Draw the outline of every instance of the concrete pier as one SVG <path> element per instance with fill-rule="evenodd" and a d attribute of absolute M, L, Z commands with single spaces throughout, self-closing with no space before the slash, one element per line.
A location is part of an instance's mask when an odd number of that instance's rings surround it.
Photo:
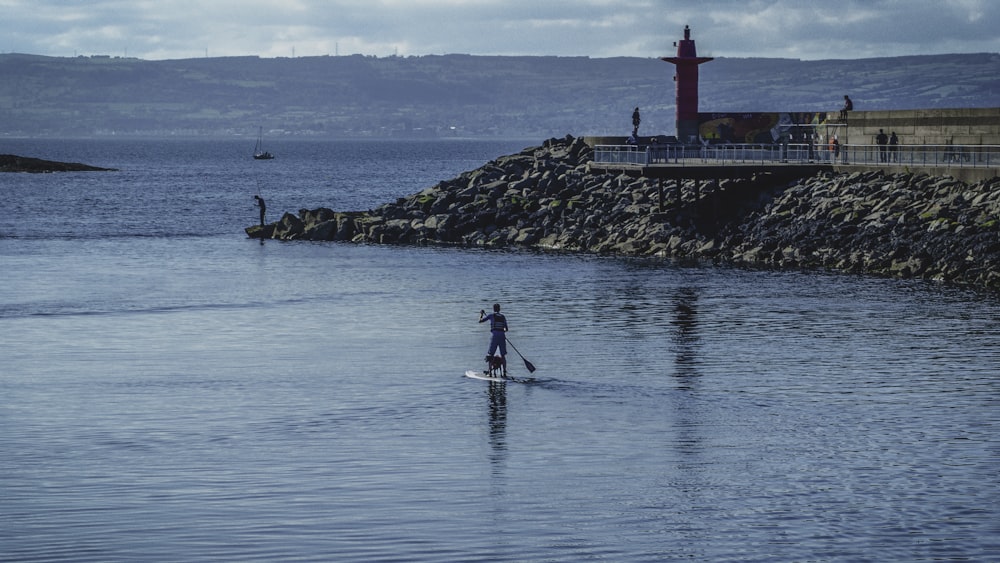
<path fill-rule="evenodd" d="M 922 146 L 957 147 L 955 162 L 917 165 L 906 162 L 889 162 L 884 164 L 856 163 L 836 164 L 834 169 L 839 172 L 863 170 L 893 173 L 905 170 L 941 177 L 948 176 L 967 182 L 974 182 L 1000 176 L 1000 159 L 992 158 L 984 163 L 985 154 L 992 156 L 1000 152 L 1000 107 L 944 109 L 851 111 L 845 122 L 827 124 L 827 132 L 838 136 L 842 147 L 874 146 L 880 129 L 888 136 L 894 131 L 899 139 L 899 150 L 905 152 L 909 146 Z"/>
<path fill-rule="evenodd" d="M 902 145 L 1000 145 L 1000 107 L 982 108 L 854 111 L 849 112 L 845 126 L 837 128 L 841 144 L 873 144 L 880 128 L 887 133 L 896 132 Z"/>
<path fill-rule="evenodd" d="M 967 108 L 963 109 L 895 110 L 850 112 L 846 121 L 833 120 L 815 125 L 818 140 L 810 153 L 806 144 L 792 143 L 786 146 L 796 158 L 773 158 L 779 143 L 739 145 L 713 143 L 706 145 L 678 145 L 672 137 L 659 136 L 659 151 L 688 152 L 693 158 L 668 159 L 663 161 L 617 163 L 595 162 L 592 170 L 617 171 L 652 178 L 725 178 L 746 177 L 753 174 L 780 172 L 785 175 L 799 173 L 802 178 L 822 170 L 834 170 L 838 172 L 879 171 L 891 174 L 900 172 L 919 173 L 940 177 L 949 176 L 965 182 L 975 182 L 1000 176 L 1000 108 Z M 766 161 L 738 163 L 717 161 L 713 153 L 723 154 L 731 147 L 738 151 L 757 150 L 772 153 Z M 883 162 L 877 140 L 880 129 L 887 135 L 895 132 L 900 142 Z M 584 137 L 590 147 L 619 145 L 626 150 L 625 137 Z M 633 151 L 645 151 L 648 146 L 656 147 L 652 137 L 643 137 Z M 840 145 L 835 154 L 828 141 L 836 136 Z M 667 138 L 671 143 L 661 144 Z"/>

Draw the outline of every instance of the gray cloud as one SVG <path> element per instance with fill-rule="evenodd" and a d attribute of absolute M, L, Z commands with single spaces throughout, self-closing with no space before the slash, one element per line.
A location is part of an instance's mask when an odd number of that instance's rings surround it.
<path fill-rule="evenodd" d="M 376 56 L 463 53 L 482 55 L 634 56 L 657 57 L 671 54 L 685 24 L 691 26 L 701 54 L 730 57 L 782 57 L 808 59 L 849 59 L 920 54 L 1000 52 L 1000 3 L 993 0 L 737 0 L 547 0 L 289 0 L 279 3 L 261 0 L 94 0 L 82 3 L 69 0 L 0 0 L 5 17 L 0 22 L 0 51 L 62 56 L 101 54 L 157 59 L 250 55 L 277 57 L 359 53 Z"/>

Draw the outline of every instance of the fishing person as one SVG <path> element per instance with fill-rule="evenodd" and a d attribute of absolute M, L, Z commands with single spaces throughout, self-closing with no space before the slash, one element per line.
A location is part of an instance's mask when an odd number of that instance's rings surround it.
<path fill-rule="evenodd" d="M 254 199 L 256 200 L 256 204 L 259 208 L 260 220 L 260 225 L 263 230 L 265 225 L 265 221 L 266 205 L 264 199 L 258 195 L 253 195 Z"/>
<path fill-rule="evenodd" d="M 493 356 L 499 348 L 500 353 L 503 377 L 507 377 L 507 366 L 506 357 L 507 353 L 506 344 L 506 333 L 508 330 L 508 325 L 505 317 L 500 311 L 500 304 L 497 303 L 493 305 L 493 313 L 487 315 L 484 310 L 480 310 L 480 323 L 489 321 L 491 334 L 491 338 L 486 360 L 488 363 Z"/>
<path fill-rule="evenodd" d="M 259 236 L 261 245 L 264 245 L 265 235 L 265 223 L 266 205 L 264 199 L 259 195 L 253 195 L 254 199 L 256 200 L 256 204 L 259 209 L 260 221 L 260 229 Z"/>

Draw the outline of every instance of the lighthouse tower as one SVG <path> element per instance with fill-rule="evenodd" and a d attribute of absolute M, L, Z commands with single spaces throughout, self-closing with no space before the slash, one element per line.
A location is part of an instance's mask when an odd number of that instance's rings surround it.
<path fill-rule="evenodd" d="M 686 25 L 684 29 L 684 39 L 677 43 L 677 55 L 673 57 L 664 57 L 660 59 L 673 64 L 677 67 L 674 79 L 676 83 L 676 132 L 678 140 L 684 143 L 698 136 L 698 66 L 703 63 L 713 60 L 713 57 L 697 57 L 695 42 L 690 36 L 690 28 Z"/>

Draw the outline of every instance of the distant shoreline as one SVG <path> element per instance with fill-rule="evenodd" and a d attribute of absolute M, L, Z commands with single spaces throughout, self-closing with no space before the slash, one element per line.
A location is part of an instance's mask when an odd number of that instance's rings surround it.
<path fill-rule="evenodd" d="M 542 139 L 575 131 L 593 135 L 629 135 L 633 108 L 641 105 L 643 135 L 675 135 L 676 107 L 671 66 L 654 56 L 595 59 L 580 57 L 486 57 L 462 55 L 374 58 L 357 56 L 268 59 L 246 57 L 160 61 L 50 57 L 0 53 L 0 75 L 18 78 L 0 81 L 0 112 L 4 116 L 3 134 L 65 138 L 98 134 L 118 137 L 223 136 L 240 133 L 252 143 L 260 126 L 270 144 L 287 135 L 349 138 L 418 137 L 508 137 Z M 808 61 L 718 58 L 705 66 L 700 77 L 700 112 L 837 112 L 846 93 L 853 99 L 856 111 L 996 107 L 996 89 L 986 77 L 1000 75 L 1000 56 L 984 53 L 847 60 Z M 108 84 L 129 84 L 109 95 Z"/>

